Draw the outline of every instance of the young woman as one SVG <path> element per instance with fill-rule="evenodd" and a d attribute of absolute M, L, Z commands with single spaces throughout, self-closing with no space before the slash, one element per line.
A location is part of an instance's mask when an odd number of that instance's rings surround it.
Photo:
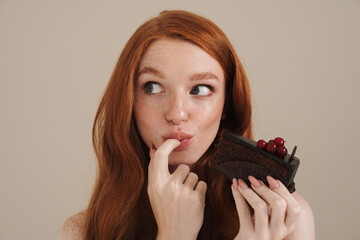
<path fill-rule="evenodd" d="M 297 193 L 292 194 L 278 181 L 268 176 L 270 188 L 250 175 L 251 187 L 241 180 L 229 181 L 215 171 L 212 156 L 219 132 L 224 128 L 248 138 L 252 138 L 251 103 L 248 80 L 234 49 L 225 35 L 215 24 L 204 18 L 185 11 L 164 11 L 138 28 L 126 45 L 118 61 L 98 109 L 93 128 L 93 142 L 98 161 L 98 171 L 95 188 L 87 209 L 68 219 L 62 229 L 60 239 L 232 239 L 247 240 L 314 239 L 314 224 L 311 209 L 304 199 Z"/>

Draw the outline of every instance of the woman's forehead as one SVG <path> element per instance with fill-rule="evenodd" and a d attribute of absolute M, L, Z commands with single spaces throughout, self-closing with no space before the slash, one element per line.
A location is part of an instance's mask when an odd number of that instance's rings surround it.
<path fill-rule="evenodd" d="M 219 63 L 212 56 L 196 45 L 184 40 L 176 39 L 169 39 L 160 39 L 153 42 L 145 52 L 140 62 L 139 69 L 139 73 L 151 71 L 160 76 L 159 72 L 176 71 L 181 72 L 181 70 L 193 72 L 212 72 L 220 78 L 223 77 L 223 70 Z"/>

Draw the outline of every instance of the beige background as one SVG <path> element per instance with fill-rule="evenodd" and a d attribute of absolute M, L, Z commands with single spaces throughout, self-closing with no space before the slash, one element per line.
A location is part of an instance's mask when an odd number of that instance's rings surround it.
<path fill-rule="evenodd" d="M 0 239 L 56 239 L 60 228 L 65 219 L 86 206 L 94 180 L 95 160 L 91 143 L 92 122 L 102 93 L 122 48 L 137 26 L 164 9 L 181 9 L 193 11 L 211 19 L 223 29 L 234 45 L 247 71 L 252 87 L 256 138 L 268 139 L 279 135 L 286 139 L 288 147 L 298 146 L 298 153 L 301 163 L 296 180 L 298 190 L 311 204 L 315 216 L 317 239 L 360 239 L 359 203 L 360 189 L 358 185 L 360 161 L 358 154 L 360 134 L 359 92 L 360 86 L 360 0 L 274 1 L 265 0 L 229 1 L 171 1 L 163 0 L 141 1 L 96 1 L 0 0 L 0 221 Z"/>

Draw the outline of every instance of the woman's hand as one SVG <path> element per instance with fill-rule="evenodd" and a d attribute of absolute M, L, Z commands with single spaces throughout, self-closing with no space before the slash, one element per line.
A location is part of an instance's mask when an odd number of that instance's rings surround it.
<path fill-rule="evenodd" d="M 301 209 L 299 204 L 282 183 L 269 176 L 267 178 L 270 188 L 260 181 L 250 175 L 249 179 L 252 185 L 252 189 L 248 187 L 246 183 L 242 180 L 233 180 L 232 191 L 239 217 L 240 225 L 240 229 L 238 234 L 235 239 L 238 240 L 281 240 L 283 239 L 294 231 Z M 251 215 L 250 206 L 254 211 L 254 216 Z"/>
<path fill-rule="evenodd" d="M 167 139 L 157 150 L 150 148 L 150 160 L 148 172 L 148 187 L 147 189 L 152 209 L 157 223 L 158 229 L 157 239 L 196 239 L 203 222 L 205 201 L 205 195 L 207 187 L 205 182 L 201 181 L 198 182 L 198 176 L 190 171 L 188 165 L 179 165 L 174 173 L 170 174 L 168 168 L 168 157 L 173 150 L 178 146 L 180 142 L 174 139 Z"/>

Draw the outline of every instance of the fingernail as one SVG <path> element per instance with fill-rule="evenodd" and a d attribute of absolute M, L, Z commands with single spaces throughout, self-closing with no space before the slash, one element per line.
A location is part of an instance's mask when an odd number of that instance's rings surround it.
<path fill-rule="evenodd" d="M 235 178 L 233 178 L 233 179 L 232 183 L 233 182 L 232 186 L 235 191 L 238 187 L 238 184 Z"/>
<path fill-rule="evenodd" d="M 261 186 L 261 184 L 255 177 L 251 176 L 248 177 L 248 178 L 251 183 L 255 188 L 256 186 L 256 188 Z"/>
<path fill-rule="evenodd" d="M 239 178 L 238 183 L 240 187 L 240 188 L 244 189 L 244 190 L 248 188 L 248 186 L 241 178 L 240 180 Z"/>
<path fill-rule="evenodd" d="M 269 184 L 270 188 L 275 189 L 279 187 L 279 183 L 272 177 L 271 176 L 267 176 L 267 180 Z"/>

